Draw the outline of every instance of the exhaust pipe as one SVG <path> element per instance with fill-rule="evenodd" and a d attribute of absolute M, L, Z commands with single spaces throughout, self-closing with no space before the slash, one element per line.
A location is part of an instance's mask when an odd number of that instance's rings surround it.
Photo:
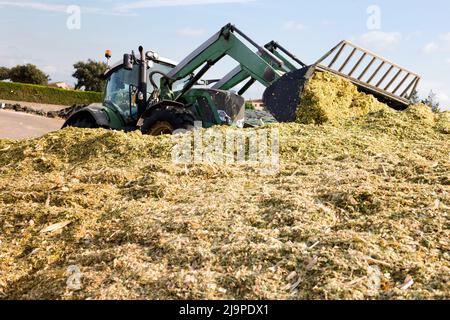
<path fill-rule="evenodd" d="M 147 59 L 146 55 L 142 46 L 140 46 L 139 49 L 140 56 L 139 65 L 139 73 L 138 94 L 137 98 L 138 114 L 138 120 L 145 111 L 147 106 Z"/>

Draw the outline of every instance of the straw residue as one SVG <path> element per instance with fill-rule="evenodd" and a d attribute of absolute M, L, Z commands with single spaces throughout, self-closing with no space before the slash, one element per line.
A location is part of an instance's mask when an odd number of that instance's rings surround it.
<path fill-rule="evenodd" d="M 0 140 L 0 297 L 6 299 L 409 299 L 450 299 L 449 281 L 450 145 L 448 138 L 424 109 L 412 109 L 404 113 L 382 108 L 365 116 L 335 125 L 279 124 L 281 171 L 269 177 L 250 165 L 173 165 L 170 156 L 173 143 L 170 137 L 153 137 L 102 130 L 65 129 L 34 140 L 20 141 Z M 447 115 L 440 115 L 443 126 L 448 128 Z"/>

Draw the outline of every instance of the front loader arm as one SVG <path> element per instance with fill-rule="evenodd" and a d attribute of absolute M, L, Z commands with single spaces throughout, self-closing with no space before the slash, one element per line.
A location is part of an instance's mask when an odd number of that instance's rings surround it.
<path fill-rule="evenodd" d="M 273 67 L 283 74 L 286 73 L 297 70 L 302 67 L 307 66 L 303 62 L 290 52 L 273 40 L 264 46 L 264 48 L 284 63 L 281 67 L 272 63 L 270 57 L 266 55 L 263 51 L 258 51 L 256 54 L 261 57 Z M 239 92 L 240 95 L 244 94 L 257 80 L 255 77 L 242 66 L 238 66 L 213 86 L 214 89 L 229 90 L 248 80 L 248 81 Z M 269 86 L 261 82 L 264 86 L 268 87 Z M 300 66 L 295 66 L 294 63 L 296 63 Z"/>
<path fill-rule="evenodd" d="M 267 86 L 280 78 L 283 74 L 280 70 L 283 66 L 283 62 L 272 54 L 267 49 L 260 47 L 253 41 L 231 24 L 228 24 L 192 53 L 174 68 L 167 76 L 162 78 L 161 83 L 161 95 L 163 99 L 169 99 L 174 100 L 178 99 L 193 87 L 200 79 L 211 67 L 225 56 L 229 56 L 238 62 L 241 68 L 247 72 L 258 81 Z M 189 82 L 183 89 L 177 98 L 172 91 L 172 85 L 176 81 L 187 77 L 203 65 L 204 66 Z M 264 53 L 264 58 L 252 51 L 240 38 L 240 37 L 245 39 L 260 51 Z M 273 65 L 277 65 L 276 69 Z"/>
<path fill-rule="evenodd" d="M 287 71 L 288 72 L 294 71 L 307 66 L 304 62 L 299 59 L 292 53 L 275 41 L 272 41 L 265 45 L 265 48 L 273 54 L 278 58 L 283 61 Z M 298 66 L 294 65 L 297 64 Z"/>

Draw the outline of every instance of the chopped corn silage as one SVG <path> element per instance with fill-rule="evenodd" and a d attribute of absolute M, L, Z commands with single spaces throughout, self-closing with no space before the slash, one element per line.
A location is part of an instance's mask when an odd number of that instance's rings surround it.
<path fill-rule="evenodd" d="M 394 112 L 388 106 L 378 101 L 374 96 L 365 94 L 358 91 L 357 87 L 344 78 L 338 77 L 326 72 L 317 72 L 313 76 L 302 93 L 302 97 L 300 105 L 297 112 L 297 122 L 303 124 L 322 124 L 326 123 L 339 124 L 345 123 L 353 119 L 375 112 Z M 417 105 L 409 108 L 406 113 L 410 115 L 414 120 L 436 126 L 440 127 L 444 131 L 450 132 L 448 125 L 449 113 L 441 113 L 442 117 L 448 117 L 441 120 L 439 114 L 435 115 L 431 111 L 426 105 Z M 446 123 L 446 127 L 442 126 Z"/>
<path fill-rule="evenodd" d="M 174 165 L 170 157 L 173 144 L 170 137 L 153 137 L 102 130 L 85 130 L 70 128 L 30 141 L 0 141 L 0 297 L 4 299 L 406 299 L 449 299 L 450 142 L 442 127 L 448 126 L 447 114 L 440 115 L 441 127 L 420 106 L 402 113 L 385 108 L 335 125 L 330 123 L 323 125 L 279 124 L 281 169 L 276 175 L 268 176 L 250 165 Z M 73 276 L 78 276 L 79 286 L 73 286 Z"/>
<path fill-rule="evenodd" d="M 297 122 L 304 124 L 342 123 L 349 119 L 367 114 L 371 112 L 388 109 L 389 107 L 381 103 L 371 95 L 367 95 L 358 91 L 357 87 L 349 81 L 326 72 L 316 72 L 308 82 L 306 87 L 302 94 L 302 99 L 297 114 Z"/>

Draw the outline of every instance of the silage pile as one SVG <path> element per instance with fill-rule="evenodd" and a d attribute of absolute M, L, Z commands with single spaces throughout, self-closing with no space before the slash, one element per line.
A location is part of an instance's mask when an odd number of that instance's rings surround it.
<path fill-rule="evenodd" d="M 353 119 L 357 119 L 368 114 L 377 112 L 389 115 L 389 117 L 397 117 L 398 113 L 384 104 L 378 101 L 374 96 L 365 94 L 358 91 L 357 87 L 347 80 L 325 72 L 316 72 L 302 93 L 301 103 L 297 113 L 297 122 L 303 124 L 316 124 L 320 125 L 327 123 L 337 125 L 346 123 Z M 445 133 L 450 133 L 450 112 L 445 113 L 433 114 L 427 106 L 421 104 L 410 107 L 406 112 L 400 114 L 401 121 L 406 122 L 409 128 L 414 121 L 432 126 Z"/>
<path fill-rule="evenodd" d="M 152 137 L 101 130 L 66 129 L 39 139 L 19 142 L 0 140 L 0 297 L 4 299 L 213 299 L 450 299 L 449 280 L 450 147 L 449 136 L 436 126 L 433 115 L 424 109 L 416 108 L 402 114 L 389 110 L 379 110 L 337 125 L 279 124 L 281 168 L 278 174 L 269 177 L 251 165 L 174 165 L 170 158 L 172 143 L 170 137 Z M 78 269 L 81 276 L 73 287 L 73 271 Z"/>

